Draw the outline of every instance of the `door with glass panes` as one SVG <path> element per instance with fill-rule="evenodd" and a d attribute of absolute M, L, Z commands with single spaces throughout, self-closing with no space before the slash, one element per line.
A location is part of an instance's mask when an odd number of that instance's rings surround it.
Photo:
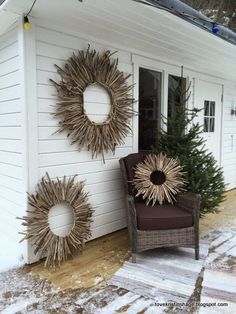
<path fill-rule="evenodd" d="M 151 150 L 151 147 L 156 144 L 157 136 L 157 132 L 160 128 L 161 118 L 161 103 L 162 77 L 162 73 L 154 70 L 144 68 L 140 68 L 139 71 L 139 151 L 147 151 Z"/>
<path fill-rule="evenodd" d="M 222 104 L 222 86 L 220 85 L 196 79 L 194 89 L 194 106 L 200 109 L 202 109 L 197 118 L 198 122 L 203 126 L 204 130 L 203 137 L 206 141 L 206 146 L 212 153 L 220 166 L 220 158 L 221 136 L 221 126 Z"/>
<path fill-rule="evenodd" d="M 140 68 L 139 71 L 139 151 L 151 150 L 151 147 L 157 143 L 157 138 L 158 130 L 160 130 L 161 124 L 161 102 L 163 98 L 161 94 L 162 90 L 162 73 L 157 71 L 152 70 L 143 68 Z M 171 75 L 171 73 L 168 77 L 168 100 L 166 114 L 169 119 L 174 119 L 177 111 L 181 105 L 181 90 L 185 91 L 186 87 L 186 79 L 179 76 Z"/>

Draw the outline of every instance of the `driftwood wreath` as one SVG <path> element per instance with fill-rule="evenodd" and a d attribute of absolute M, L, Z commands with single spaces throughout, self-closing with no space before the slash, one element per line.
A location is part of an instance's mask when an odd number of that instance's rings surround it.
<path fill-rule="evenodd" d="M 38 253 L 41 258 L 46 256 L 45 267 L 53 267 L 58 266 L 67 259 L 69 255 L 82 250 L 84 241 L 88 239 L 91 235 L 90 226 L 92 219 L 93 210 L 88 202 L 88 195 L 83 191 L 84 183 L 82 182 L 75 182 L 75 177 L 69 178 L 68 181 L 65 177 L 62 181 L 57 178 L 55 181 L 51 180 L 48 174 L 46 174 L 46 178 L 42 178 L 41 182 L 38 184 L 38 188 L 35 194 L 28 194 L 28 202 L 32 208 L 27 211 L 28 215 L 21 218 L 24 222 L 21 224 L 27 227 L 27 230 L 21 233 L 25 236 L 21 241 L 28 239 L 30 240 L 35 249 L 34 254 Z M 48 216 L 49 210 L 54 206 L 61 203 L 66 203 L 70 205 L 74 213 L 74 220 L 73 225 L 69 233 L 64 238 L 53 233 L 49 225 Z"/>
<path fill-rule="evenodd" d="M 79 148 L 84 148 L 92 151 L 92 157 L 102 154 L 104 161 L 104 152 L 111 150 L 114 154 L 116 145 L 124 144 L 123 139 L 130 131 L 129 120 L 133 114 L 132 104 L 133 100 L 131 93 L 132 87 L 127 84 L 127 80 L 131 75 L 124 76 L 124 73 L 118 70 L 118 59 L 110 59 L 113 54 L 108 50 L 101 53 L 89 49 L 88 47 L 87 51 L 79 51 L 78 54 L 73 54 L 66 62 L 63 68 L 56 65 L 57 71 L 61 78 L 60 82 L 51 81 L 57 89 L 59 101 L 54 116 L 60 118 L 59 128 L 58 132 L 67 131 L 67 135 L 70 139 L 72 144 L 77 143 Z M 86 113 L 84 107 L 83 94 L 88 85 L 98 84 L 103 87 L 108 92 L 111 102 L 111 109 L 108 117 L 106 121 L 102 123 L 96 123 L 90 120 Z M 94 104 L 94 106 L 99 106 L 99 104 Z"/>
<path fill-rule="evenodd" d="M 161 153 L 157 155 L 151 154 L 146 157 L 144 161 L 138 164 L 135 169 L 135 174 L 133 182 L 137 192 L 136 196 L 142 195 L 143 199 L 146 199 L 147 206 L 152 200 L 152 207 L 158 201 L 161 205 L 165 200 L 172 204 L 175 199 L 174 195 L 183 190 L 185 183 L 183 178 L 184 172 L 177 159 L 171 158 L 167 158 L 165 154 Z"/>

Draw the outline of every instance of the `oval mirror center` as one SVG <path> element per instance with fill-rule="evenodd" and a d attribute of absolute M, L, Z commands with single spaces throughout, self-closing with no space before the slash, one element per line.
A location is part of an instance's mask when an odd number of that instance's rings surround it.
<path fill-rule="evenodd" d="M 51 208 L 50 209 L 48 215 L 48 222 L 51 230 L 54 234 L 58 236 L 63 237 L 67 236 L 70 232 L 73 226 L 74 222 L 74 211 L 72 207 L 67 203 L 66 202 L 62 202 L 62 203 L 57 204 Z"/>
<path fill-rule="evenodd" d="M 103 123 L 108 119 L 110 111 L 111 111 L 111 99 L 109 94 L 105 88 L 98 84 L 92 84 L 94 85 L 89 85 L 85 90 L 83 94 L 83 102 L 84 109 L 86 114 L 90 120 L 96 123 Z"/>

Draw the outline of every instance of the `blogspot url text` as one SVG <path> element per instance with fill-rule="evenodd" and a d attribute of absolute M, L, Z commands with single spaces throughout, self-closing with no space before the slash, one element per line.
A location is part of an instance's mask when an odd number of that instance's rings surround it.
<path fill-rule="evenodd" d="M 206 302 L 186 303 L 170 302 L 155 302 L 154 305 L 158 307 L 190 307 L 194 306 L 195 307 L 228 307 L 228 303 L 224 302 L 216 302 L 212 303 Z"/>

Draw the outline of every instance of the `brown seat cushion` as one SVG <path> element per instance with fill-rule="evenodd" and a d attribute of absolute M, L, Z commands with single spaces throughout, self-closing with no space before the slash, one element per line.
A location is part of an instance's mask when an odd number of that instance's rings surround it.
<path fill-rule="evenodd" d="M 183 209 L 176 205 L 168 204 L 149 206 L 142 202 L 136 202 L 135 205 L 137 217 L 138 227 L 139 230 L 150 230 L 171 229 L 189 227 L 193 226 L 193 218 L 191 214 Z"/>

